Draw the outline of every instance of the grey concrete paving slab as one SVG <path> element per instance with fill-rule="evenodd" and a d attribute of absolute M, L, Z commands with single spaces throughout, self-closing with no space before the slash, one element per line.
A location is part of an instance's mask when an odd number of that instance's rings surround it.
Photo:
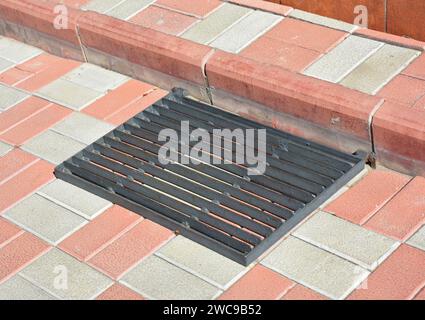
<path fill-rule="evenodd" d="M 368 94 L 375 94 L 393 78 L 409 65 L 414 59 L 420 55 L 419 51 L 387 44 L 386 44 L 355 69 L 340 82 L 344 86 L 361 91 Z"/>
<path fill-rule="evenodd" d="M 44 197 L 78 214 L 86 219 L 91 220 L 113 205 L 112 203 L 84 190 L 62 180 L 57 179 L 39 190 L 38 193 Z"/>
<path fill-rule="evenodd" d="M 208 44 L 242 18 L 253 11 L 247 8 L 227 3 L 225 3 L 215 10 L 203 20 L 195 24 L 181 35 L 182 38 L 192 40 L 192 41 L 204 44 Z"/>
<path fill-rule="evenodd" d="M 398 247 L 399 243 L 382 235 L 373 232 L 332 215 L 323 212 L 319 212 L 298 228 L 293 235 L 305 241 L 342 257 L 370 270 L 374 269 L 394 251 Z"/>
<path fill-rule="evenodd" d="M 299 239 L 290 237 L 284 241 L 263 260 L 262 264 L 301 284 L 333 299 L 344 299 L 360 284 L 367 278 L 369 272 L 359 266 Z"/>
<path fill-rule="evenodd" d="M 37 91 L 37 95 L 43 98 L 74 110 L 79 111 L 92 103 L 104 95 L 104 92 L 99 91 L 91 89 L 86 87 L 64 79 L 58 79 Z"/>
<path fill-rule="evenodd" d="M 6 155 L 7 153 L 13 149 L 14 148 L 10 145 L 0 141 L 0 157 Z"/>
<path fill-rule="evenodd" d="M 56 298 L 34 284 L 18 275 L 16 275 L 0 285 L 0 300 L 56 300 Z"/>
<path fill-rule="evenodd" d="M 178 236 L 172 240 L 159 250 L 156 254 L 173 263 L 209 281 L 223 289 L 227 288 L 235 278 L 242 275 L 246 270 L 246 268 L 203 246 L 182 236 Z"/>
<path fill-rule="evenodd" d="M 359 65 L 384 45 L 384 43 L 357 36 L 350 36 L 340 44 L 309 67 L 303 72 L 306 75 L 314 77 L 331 82 L 336 83 L 340 81 Z"/>
<path fill-rule="evenodd" d="M 15 66 L 15 63 L 9 60 L 2 58 L 0 58 L 0 73 L 5 71 Z"/>
<path fill-rule="evenodd" d="M 97 296 L 112 284 L 112 280 L 85 264 L 80 262 L 76 259 L 58 249 L 53 248 L 19 273 L 24 277 L 45 290 L 54 294 L 62 299 L 77 300 L 83 300 L 92 299 Z"/>
<path fill-rule="evenodd" d="M 86 147 L 86 145 L 79 142 L 73 139 L 55 132 L 51 130 L 49 130 L 35 137 L 26 143 L 21 147 L 24 150 L 33 154 L 54 164 L 58 165 Z"/>
<path fill-rule="evenodd" d="M 15 40 L 8 38 L 0 37 L 0 57 L 8 60 L 18 64 L 26 61 L 30 59 L 35 57 L 43 52 L 42 50 L 37 48 Z"/>
<path fill-rule="evenodd" d="M 424 226 L 418 231 L 409 239 L 407 243 L 413 246 L 423 250 L 425 251 L 425 226 Z"/>
<path fill-rule="evenodd" d="M 116 6 L 112 9 L 106 12 L 106 14 L 114 17 L 119 19 L 126 20 L 131 18 L 144 9 L 154 2 L 156 1 L 154 0 L 124 0 L 126 1 L 122 2 Z"/>
<path fill-rule="evenodd" d="M 79 112 L 75 112 L 51 128 L 51 130 L 55 131 L 61 134 L 72 138 L 76 140 L 85 144 L 90 144 L 102 137 L 106 134 L 114 129 L 115 127 L 105 122 L 84 114 Z"/>
<path fill-rule="evenodd" d="M 127 76 L 108 70 L 92 64 L 85 63 L 80 66 L 62 77 L 64 79 L 85 87 L 98 91 L 102 92 L 106 92 L 117 87 L 122 84 L 129 79 Z"/>
<path fill-rule="evenodd" d="M 11 87 L 9 87 L 5 85 L 0 84 L 0 111 L 5 111 L 10 108 L 21 102 L 29 97 L 29 94 Z"/>
<path fill-rule="evenodd" d="M 37 194 L 34 194 L 20 202 L 15 206 L 7 211 L 4 216 L 11 221 L 52 244 L 57 244 L 67 236 L 88 222 L 81 217 L 74 213 Z"/>
<path fill-rule="evenodd" d="M 142 294 L 142 295 L 151 299 L 172 300 L 196 300 L 211 299 L 217 296 L 222 292 L 219 289 L 194 275 L 156 256 L 150 256 L 140 263 L 123 277 L 121 281 L 126 285 Z"/>
<path fill-rule="evenodd" d="M 358 29 L 356 25 L 348 23 L 338 20 L 322 16 L 304 11 L 297 9 L 291 10 L 290 17 L 291 17 L 310 22 L 316 24 L 343 31 L 351 33 Z"/>
<path fill-rule="evenodd" d="M 210 44 L 212 46 L 228 52 L 237 53 L 250 44 L 250 43 L 263 34 L 277 23 L 284 19 L 282 18 L 284 17 L 261 11 L 254 11 L 245 17 L 222 34 Z"/>

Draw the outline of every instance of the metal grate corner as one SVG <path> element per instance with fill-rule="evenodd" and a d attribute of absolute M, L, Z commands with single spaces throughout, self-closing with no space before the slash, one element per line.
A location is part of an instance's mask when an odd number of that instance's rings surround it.
<path fill-rule="evenodd" d="M 192 99 L 184 95 L 182 90 L 176 89 L 171 93 L 57 167 L 54 172 L 57 177 L 131 210 L 244 265 L 248 265 L 310 214 L 363 169 L 365 164 L 365 154 L 361 152 L 349 155 L 223 111 Z M 202 128 L 212 135 L 214 129 L 266 129 L 267 169 L 263 175 L 249 176 L 246 167 L 237 163 L 211 164 L 207 163 L 189 164 L 174 163 L 165 165 L 158 160 L 158 153 L 163 143 L 157 140 L 161 130 L 169 128 L 179 131 L 181 121 L 189 121 L 192 128 Z M 194 147 L 196 141 L 189 144 Z"/>

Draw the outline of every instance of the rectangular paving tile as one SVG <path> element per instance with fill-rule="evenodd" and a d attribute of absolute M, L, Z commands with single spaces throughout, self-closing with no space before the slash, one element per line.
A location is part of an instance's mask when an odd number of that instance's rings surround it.
<path fill-rule="evenodd" d="M 169 230 L 149 220 L 143 220 L 130 230 L 118 239 L 113 242 L 88 261 L 90 264 L 115 279 L 119 278 L 128 270 L 135 265 L 142 259 L 151 254 L 167 241 L 173 237 L 173 233 Z"/>
<path fill-rule="evenodd" d="M 197 18 L 187 15 L 171 10 L 157 6 L 152 5 L 140 12 L 129 20 L 129 22 L 137 24 L 147 28 L 156 30 L 165 33 L 176 36 L 180 34 L 186 30 L 198 20 Z"/>
<path fill-rule="evenodd" d="M 184 268 L 213 283 L 217 286 L 223 289 L 227 288 L 232 281 L 246 271 L 246 268 L 203 246 L 182 236 L 174 238 L 156 253 L 160 256 L 169 261 Z"/>
<path fill-rule="evenodd" d="M 398 243 L 386 237 L 368 230 L 344 220 L 326 213 L 319 212 L 310 219 L 295 231 L 294 235 L 299 238 L 310 243 L 340 256 L 364 267 L 370 270 L 375 269 L 398 245 Z"/>
<path fill-rule="evenodd" d="M 425 251 L 425 226 L 424 226 L 419 230 L 408 240 L 408 244 L 412 245 L 412 246 L 416 247 Z"/>
<path fill-rule="evenodd" d="M 268 256 L 263 260 L 262 264 L 278 272 L 291 279 L 333 299 L 343 299 L 347 296 L 368 276 L 369 272 L 362 268 L 346 260 L 296 238 L 290 237 L 281 244 Z"/>
<path fill-rule="evenodd" d="M 144 300 L 142 296 L 139 294 L 123 285 L 115 283 L 115 284 L 110 287 L 96 298 L 96 300 L 106 300 L 106 301 L 110 300 L 114 301 L 121 300 Z"/>
<path fill-rule="evenodd" d="M 62 79 L 58 79 L 42 88 L 37 91 L 37 95 L 50 101 L 55 102 L 66 107 L 70 108 L 74 110 L 81 110 L 85 107 L 92 103 L 105 94 L 99 91 L 94 90 L 77 84 L 73 82 Z"/>
<path fill-rule="evenodd" d="M 0 157 L 4 156 L 5 155 L 13 149 L 14 148 L 10 145 L 1 141 L 0 142 Z"/>
<path fill-rule="evenodd" d="M 80 260 L 85 261 L 105 247 L 114 240 L 131 228 L 140 218 L 140 216 L 132 212 L 118 206 L 114 206 L 89 223 L 87 224 L 60 243 L 59 247 L 64 251 L 70 254 Z"/>
<path fill-rule="evenodd" d="M 0 113 L 0 133 L 3 133 L 8 130 L 19 125 L 31 117 L 38 112 L 44 109 L 51 104 L 49 101 L 32 96 L 27 99 L 4 112 Z"/>
<path fill-rule="evenodd" d="M 344 86 L 370 94 L 375 94 L 393 78 L 398 74 L 412 61 L 421 53 L 418 51 L 387 44 L 386 44 L 355 69 L 340 82 Z"/>
<path fill-rule="evenodd" d="M 407 245 L 403 244 L 370 275 L 366 282 L 349 297 L 349 299 L 358 300 L 399 300 L 412 299 L 424 285 L 425 281 L 425 252 Z"/>
<path fill-rule="evenodd" d="M 106 92 L 117 87 L 127 81 L 128 77 L 124 75 L 108 70 L 92 64 L 85 63 L 70 72 L 61 78 L 85 87 L 98 91 L 102 92 Z"/>
<path fill-rule="evenodd" d="M 0 57 L 8 60 L 18 64 L 35 57 L 43 52 L 43 51 L 37 48 L 15 40 L 8 38 L 0 37 Z"/>
<path fill-rule="evenodd" d="M 60 134 L 50 130 L 49 130 L 41 134 L 30 140 L 22 146 L 22 149 L 50 162 L 57 165 L 74 155 L 81 150 L 87 146 L 73 139 Z"/>
<path fill-rule="evenodd" d="M 52 201 L 57 203 L 66 208 L 78 214 L 88 220 L 92 219 L 109 208 L 112 204 L 108 201 L 62 180 L 57 179 L 52 182 L 38 191 L 38 193 Z"/>
<path fill-rule="evenodd" d="M 151 4 L 156 1 L 154 0 L 125 0 L 116 6 L 112 9 L 106 12 L 106 14 L 114 17 L 120 19 L 125 20 L 129 19 L 145 8 Z"/>
<path fill-rule="evenodd" d="M 66 209 L 52 202 L 37 194 L 35 194 L 20 202 L 14 207 L 5 212 L 4 217 L 52 244 L 56 244 L 73 232 L 85 224 L 87 221 L 81 217 Z"/>
<path fill-rule="evenodd" d="M 230 288 L 219 297 L 220 300 L 275 300 L 280 298 L 291 288 L 295 285 L 295 283 L 275 272 L 261 265 L 257 265 L 239 280 Z"/>
<path fill-rule="evenodd" d="M 122 278 L 123 283 L 136 290 L 144 296 L 152 299 L 171 300 L 208 300 L 213 298 L 220 293 L 219 289 L 199 278 L 156 256 L 151 256 L 144 260 Z"/>
<path fill-rule="evenodd" d="M 53 172 L 54 168 L 52 165 L 45 161 L 40 160 L 28 168 L 24 170 L 0 186 L 0 214 L 12 206 L 23 198 L 34 192 L 38 188 L 46 184 L 54 178 Z"/>
<path fill-rule="evenodd" d="M 76 140 L 85 144 L 90 144 L 94 142 L 108 133 L 114 129 L 114 126 L 110 125 L 110 124 L 94 118 L 79 112 L 75 112 L 68 117 L 51 128 L 51 130 L 55 131 L 61 134 L 72 138 Z"/>
<path fill-rule="evenodd" d="M 82 300 L 93 299 L 111 285 L 112 281 L 108 278 L 85 264 L 80 262 L 67 254 L 55 248 L 54 248 L 21 271 L 21 275 L 43 289 L 54 294 L 62 299 L 76 300 Z M 57 280 L 59 276 L 62 281 Z M 63 281 L 65 276 L 67 281 Z"/>
<path fill-rule="evenodd" d="M 290 17 L 291 17 L 310 22 L 331 28 L 348 32 L 352 33 L 358 28 L 356 25 L 350 24 L 343 21 L 338 20 L 319 15 L 311 13 L 297 9 L 291 10 Z"/>
<path fill-rule="evenodd" d="M 16 275 L 0 285 L 0 300 L 56 300 L 56 298 L 48 293 L 42 289 L 33 284 L 29 281 L 18 275 Z"/>
<path fill-rule="evenodd" d="M 155 4 L 161 6 L 168 8 L 174 9 L 174 10 L 199 17 L 204 17 L 223 3 L 219 0 L 198 1 L 188 0 L 157 0 Z"/>
<path fill-rule="evenodd" d="M 26 93 L 22 91 L 0 84 L 0 112 L 5 111 L 19 103 L 29 97 L 30 96 Z"/>
<path fill-rule="evenodd" d="M 14 224 L 13 224 L 8 221 L 1 218 L 0 219 L 0 247 L 2 247 L 5 243 L 9 241 L 23 232 L 19 227 Z"/>
<path fill-rule="evenodd" d="M 153 90 L 154 88 L 152 85 L 139 81 L 132 79 L 115 89 L 110 91 L 104 96 L 96 101 L 92 104 L 83 110 L 83 114 L 84 113 L 99 119 L 104 120 L 121 109 L 135 101 L 139 99 L 148 92 Z"/>
<path fill-rule="evenodd" d="M 15 65 L 15 63 L 9 60 L 2 58 L 0 58 L 0 73 L 5 71 L 11 68 Z"/>
<path fill-rule="evenodd" d="M 239 6 L 234 5 L 227 3 L 225 3 L 213 12 L 206 18 L 193 26 L 188 30 L 182 34 L 182 38 L 188 39 L 196 42 L 204 44 L 208 44 L 212 41 L 228 28 L 238 21 L 243 17 L 253 11 L 252 10 Z"/>
<path fill-rule="evenodd" d="M 0 184 L 2 184 L 18 173 L 36 162 L 39 159 L 32 155 L 23 151 L 16 148 L 10 152 L 6 155 L 0 158 Z"/>
<path fill-rule="evenodd" d="M 210 44 L 212 46 L 228 52 L 237 53 L 248 45 L 254 40 L 274 25 L 283 19 L 283 17 L 265 12 L 259 11 L 254 11 L 245 17 L 222 34 Z"/>
<path fill-rule="evenodd" d="M 363 224 L 380 209 L 397 193 L 409 182 L 410 177 L 398 173 L 393 171 L 381 170 L 373 170 L 367 174 L 364 178 L 335 200 L 325 207 L 324 211 L 334 214 L 344 219 L 357 224 Z"/>
<path fill-rule="evenodd" d="M 369 228 L 375 231 L 401 241 L 405 241 L 416 232 L 419 228 L 425 224 L 425 178 L 418 176 L 411 181 L 396 195 L 380 210 L 365 224 L 365 227 Z"/>
<path fill-rule="evenodd" d="M 49 246 L 44 242 L 32 234 L 25 232 L 4 246 L 0 250 L 0 283 L 18 272 L 24 267 L 49 249 Z"/>
<path fill-rule="evenodd" d="M 0 135 L 0 139 L 13 145 L 20 146 L 32 138 L 48 129 L 51 126 L 65 118 L 71 113 L 70 109 L 53 104 L 48 103 L 48 105 L 41 110 L 26 118 L 23 118 L 8 130 Z M 25 114 L 24 109 L 28 110 L 34 106 L 34 98 L 32 97 L 20 104 L 0 115 L 0 119 L 7 114 L 10 121 L 11 120 L 19 116 Z"/>
<path fill-rule="evenodd" d="M 303 300 L 301 301 L 309 300 L 307 301 L 318 300 L 327 300 L 327 298 L 316 292 L 312 290 L 301 285 L 297 284 L 296 286 L 289 290 L 289 292 L 285 294 L 282 298 L 282 300 L 294 300 L 298 301 Z"/>
<path fill-rule="evenodd" d="M 340 81 L 349 73 L 385 44 L 384 43 L 356 36 L 350 36 L 335 48 L 325 55 L 312 65 L 305 70 L 303 74 L 335 83 Z"/>
<path fill-rule="evenodd" d="M 125 0 L 91 0 L 86 4 L 81 7 L 81 9 L 95 11 L 100 13 L 104 13 L 110 10 Z"/>

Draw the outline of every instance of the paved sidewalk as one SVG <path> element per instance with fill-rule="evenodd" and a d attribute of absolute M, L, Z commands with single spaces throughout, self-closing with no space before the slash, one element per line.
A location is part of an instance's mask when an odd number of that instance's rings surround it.
<path fill-rule="evenodd" d="M 342 189 L 341 193 L 315 213 L 289 236 L 249 267 L 243 267 L 197 244 L 127 210 L 54 178 L 53 167 L 168 93 L 156 87 L 98 67 L 56 57 L 10 39 L 0 37 L 0 55 L 7 65 L 0 74 L 1 109 L 0 114 L 0 299 L 318 299 L 425 299 L 425 178 L 406 176 L 383 168 L 366 171 Z M 61 281 L 65 269 L 68 279 L 66 288 Z"/>

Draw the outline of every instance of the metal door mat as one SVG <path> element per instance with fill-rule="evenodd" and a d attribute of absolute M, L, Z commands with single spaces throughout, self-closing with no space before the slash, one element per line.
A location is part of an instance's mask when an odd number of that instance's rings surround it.
<path fill-rule="evenodd" d="M 54 172 L 57 177 L 135 212 L 207 247 L 243 265 L 248 265 L 274 244 L 360 172 L 365 167 L 365 153 L 346 154 L 240 117 L 194 100 L 184 94 L 182 89 L 174 89 L 171 93 L 57 167 Z M 186 164 L 178 163 L 163 164 L 158 155 L 165 142 L 159 141 L 159 133 L 164 129 L 173 129 L 182 137 L 180 130 L 182 121 L 189 121 L 191 129 L 204 128 L 212 137 L 214 129 L 266 129 L 265 149 L 267 156 L 267 165 L 264 175 L 248 175 L 248 166 L 237 162 L 213 164 L 202 162 L 198 164 L 190 162 Z M 186 147 L 196 148 L 196 142 L 190 142 Z M 237 142 L 231 139 L 229 147 L 236 147 Z M 180 148 L 178 154 L 182 156 Z"/>

